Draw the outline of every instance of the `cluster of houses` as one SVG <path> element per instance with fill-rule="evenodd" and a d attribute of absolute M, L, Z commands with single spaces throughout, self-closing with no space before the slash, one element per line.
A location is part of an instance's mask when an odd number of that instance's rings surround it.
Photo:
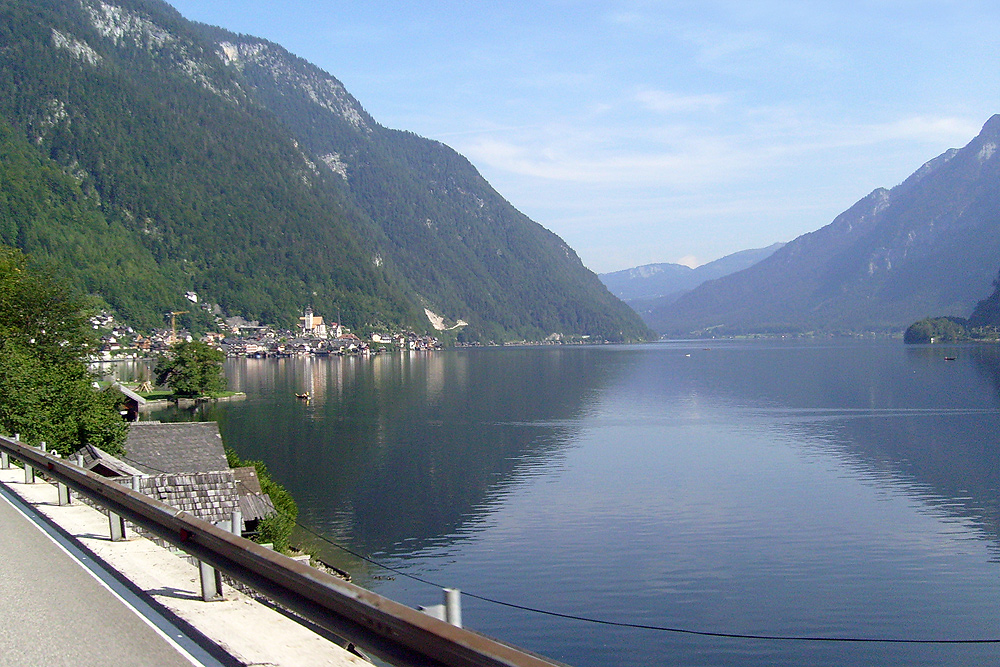
<path fill-rule="evenodd" d="M 236 317 L 220 320 L 226 331 L 206 334 L 202 339 L 233 357 L 282 357 L 312 355 L 374 354 L 385 351 L 391 346 L 396 349 L 421 351 L 441 349 L 441 343 L 437 338 L 412 332 L 374 333 L 366 340 L 361 338 L 339 323 L 327 321 L 307 307 L 296 330 L 290 331 L 262 325 Z M 193 340 L 189 332 L 163 329 L 143 335 L 128 327 L 117 326 L 108 314 L 92 318 L 93 327 L 107 332 L 101 337 L 101 348 L 95 355 L 96 361 L 112 361 L 118 359 L 146 357 L 168 351 L 176 340 Z"/>
<path fill-rule="evenodd" d="M 339 323 L 328 323 L 309 307 L 299 319 L 300 325 L 295 332 L 283 331 L 260 326 L 256 323 L 233 323 L 234 335 L 221 340 L 221 348 L 230 356 L 265 357 L 271 356 L 280 357 L 310 355 L 374 354 L 386 350 L 389 345 L 399 349 L 420 350 L 440 349 L 441 343 L 435 337 L 418 335 L 412 332 L 396 333 L 373 333 L 369 340 L 364 340 Z"/>
<path fill-rule="evenodd" d="M 421 336 L 411 333 L 392 336 L 374 334 L 370 340 L 366 341 L 351 333 L 346 333 L 334 338 L 321 339 L 304 336 L 298 336 L 293 338 L 282 336 L 280 332 L 265 332 L 251 337 L 228 337 L 223 340 L 221 346 L 228 356 L 237 357 L 285 357 L 311 355 L 317 356 L 358 354 L 363 355 L 376 354 L 387 351 L 387 345 L 391 345 L 398 349 L 424 351 L 441 349 L 441 341 L 429 336 Z"/>

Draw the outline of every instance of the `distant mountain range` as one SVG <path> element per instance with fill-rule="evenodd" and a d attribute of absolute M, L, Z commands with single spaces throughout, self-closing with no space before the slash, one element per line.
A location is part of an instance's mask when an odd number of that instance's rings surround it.
<path fill-rule="evenodd" d="M 562 239 L 524 216 L 495 191 L 467 160 L 443 144 L 379 125 L 333 76 L 265 40 L 190 22 L 160 0 L 0 0 L 0 243 L 17 246 L 113 308 L 122 320 L 142 326 L 163 325 L 163 312 L 188 309 L 183 295 L 190 290 L 234 315 L 290 326 L 306 305 L 330 319 L 339 312 L 347 325 L 361 329 L 404 326 L 422 330 L 468 322 L 457 336 L 469 340 L 537 339 L 555 333 L 619 341 L 652 335 L 636 314 L 611 294 Z"/>
<path fill-rule="evenodd" d="M 985 124 L 980 134 L 962 149 L 953 149 L 928 162 L 897 187 L 875 190 L 823 228 L 793 240 L 767 258 L 742 271 L 704 283 L 673 302 L 663 304 L 644 314 L 647 323 L 660 332 L 678 336 L 756 332 L 787 333 L 818 331 L 899 331 L 927 315 L 968 317 L 978 302 L 989 295 L 1000 264 L 1000 118 L 995 115 Z"/>
<path fill-rule="evenodd" d="M 765 248 L 740 251 L 694 268 L 674 263 L 656 263 L 610 273 L 598 274 L 601 280 L 611 292 L 640 312 L 650 307 L 661 306 L 677 300 L 680 296 L 707 281 L 735 273 L 751 266 L 769 256 L 782 247 L 784 243 L 776 243 Z"/>

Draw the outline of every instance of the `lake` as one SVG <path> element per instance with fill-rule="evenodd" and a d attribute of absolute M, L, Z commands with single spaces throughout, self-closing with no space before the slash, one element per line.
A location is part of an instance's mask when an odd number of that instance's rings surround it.
<path fill-rule="evenodd" d="M 225 441 L 245 458 L 260 458 L 298 500 L 303 529 L 296 538 L 353 575 L 354 581 L 412 606 L 440 603 L 440 585 L 463 589 L 464 625 L 573 665 L 968 665 L 1000 662 L 1000 645 L 993 643 L 900 643 L 948 640 L 1000 640 L 1000 349 L 993 347 L 908 347 L 897 341 L 773 341 L 675 342 L 635 346 L 543 347 L 456 350 L 359 358 L 240 359 L 226 362 L 230 387 L 247 393 L 247 401 L 155 414 L 154 419 L 217 419 Z M 820 641 L 815 638 L 894 640 L 888 641 Z M 309 403 L 294 397 L 308 390 Z"/>

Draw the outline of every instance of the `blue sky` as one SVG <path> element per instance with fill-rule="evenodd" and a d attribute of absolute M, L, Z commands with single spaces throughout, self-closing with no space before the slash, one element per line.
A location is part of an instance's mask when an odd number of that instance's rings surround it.
<path fill-rule="evenodd" d="M 651 1 L 413 2 L 179 0 L 171 3 L 187 18 L 270 39 L 336 76 L 379 123 L 445 142 L 467 157 L 509 202 L 571 244 L 591 270 L 607 272 L 655 262 L 703 263 L 740 250 L 786 241 L 822 226 L 877 187 L 891 187 L 947 148 L 965 146 L 1000 107 L 1000 2 L 884 2 L 659 2 Z"/>

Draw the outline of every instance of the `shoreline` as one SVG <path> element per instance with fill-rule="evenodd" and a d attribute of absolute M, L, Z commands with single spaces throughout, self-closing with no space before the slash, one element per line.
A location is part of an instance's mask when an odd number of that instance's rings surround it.
<path fill-rule="evenodd" d="M 174 398 L 163 398 L 148 400 L 140 406 L 140 411 L 145 412 L 174 405 L 180 408 L 190 408 L 202 403 L 213 402 L 225 402 L 245 400 L 247 397 L 244 392 L 237 392 L 231 395 L 214 398 L 210 397 L 184 398 L 180 397 Z"/>

